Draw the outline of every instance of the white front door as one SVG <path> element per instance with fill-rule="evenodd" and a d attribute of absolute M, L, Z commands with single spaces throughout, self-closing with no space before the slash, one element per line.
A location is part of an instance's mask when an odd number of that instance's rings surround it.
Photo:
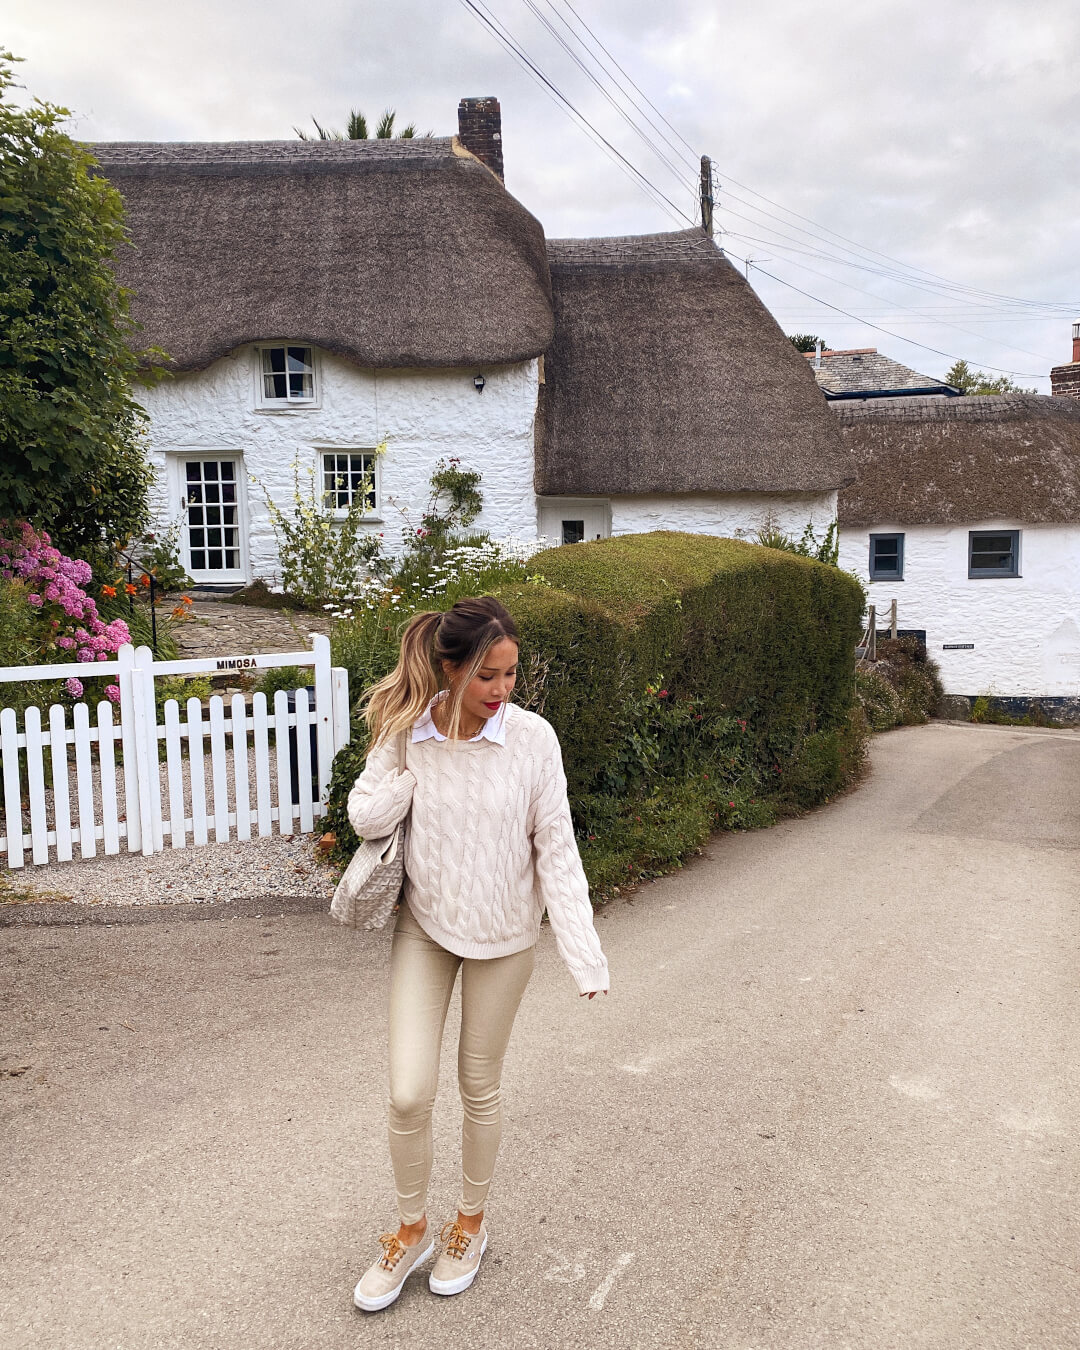
<path fill-rule="evenodd" d="M 193 580 L 206 583 L 245 581 L 245 566 L 242 509 L 242 460 L 240 456 L 181 454 L 176 461 L 184 507 L 184 563 Z"/>
<path fill-rule="evenodd" d="M 610 533 L 610 503 L 601 499 L 541 498 L 538 503 L 539 533 L 547 539 L 550 545 L 557 545 L 589 541 L 608 537 Z"/>

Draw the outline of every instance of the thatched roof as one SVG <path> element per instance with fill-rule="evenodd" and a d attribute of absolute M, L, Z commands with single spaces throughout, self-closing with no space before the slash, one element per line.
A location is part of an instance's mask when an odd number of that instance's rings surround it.
<path fill-rule="evenodd" d="M 453 366 L 519 361 L 540 355 L 552 338 L 550 285 L 542 227 L 480 162 L 449 138 L 408 140 L 239 142 L 231 143 L 98 143 L 89 148 L 124 198 L 134 245 L 116 260 L 120 280 L 134 291 L 133 315 L 143 323 L 142 341 L 169 351 L 179 369 L 198 369 L 243 343 L 276 337 L 319 345 L 368 367 Z"/>
<path fill-rule="evenodd" d="M 548 495 L 829 490 L 851 480 L 851 470 L 834 421 L 806 363 L 748 285 L 707 236 L 698 230 L 627 238 L 548 241 L 555 311 L 555 341 L 545 357 L 545 375 L 537 426 L 537 492 Z"/>
<path fill-rule="evenodd" d="M 818 384 L 829 399 L 890 395 L 901 390 L 926 394 L 941 392 L 941 396 L 954 397 L 960 392 L 939 379 L 924 375 L 872 349 L 853 349 L 844 351 L 826 350 L 820 354 L 820 365 L 816 353 L 805 353 Z"/>
<path fill-rule="evenodd" d="M 839 494 L 840 524 L 957 524 L 1003 518 L 1032 523 L 1080 522 L 1080 401 L 1036 395 L 1008 395 L 953 398 L 910 397 L 830 405 L 856 463 L 856 481 Z"/>

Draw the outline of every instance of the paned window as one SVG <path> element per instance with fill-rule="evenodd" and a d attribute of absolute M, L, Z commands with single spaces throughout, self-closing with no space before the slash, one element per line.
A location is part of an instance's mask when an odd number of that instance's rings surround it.
<path fill-rule="evenodd" d="M 869 574 L 870 580 L 903 580 L 904 535 L 900 532 L 890 534 L 870 534 Z"/>
<path fill-rule="evenodd" d="M 969 578 L 1019 577 L 1020 530 L 1006 531 L 973 531 L 969 533 Z"/>
<path fill-rule="evenodd" d="M 324 503 L 332 513 L 344 515 L 361 498 L 366 514 L 377 511 L 376 455 L 368 451 L 339 451 L 322 453 L 322 465 Z"/>
<path fill-rule="evenodd" d="M 265 404 L 309 403 L 315 400 L 315 375 L 313 349 L 307 346 L 276 346 L 261 348 L 262 399 Z"/>
<path fill-rule="evenodd" d="M 236 460 L 196 459 L 185 462 L 185 487 L 189 557 L 191 571 L 201 573 L 234 572 L 240 569 L 240 530 Z"/>

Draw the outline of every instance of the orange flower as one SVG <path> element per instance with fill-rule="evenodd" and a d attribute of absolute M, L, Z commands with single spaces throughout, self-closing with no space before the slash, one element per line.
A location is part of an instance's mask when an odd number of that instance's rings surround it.
<path fill-rule="evenodd" d="M 150 576 L 146 574 L 143 574 L 140 579 L 140 584 L 144 587 L 148 588 L 150 586 L 151 582 Z"/>
<path fill-rule="evenodd" d="M 115 586 L 103 585 L 102 590 L 103 595 L 110 599 L 115 598 L 117 593 Z"/>
<path fill-rule="evenodd" d="M 133 596 L 137 594 L 137 588 L 129 583 L 125 585 L 125 591 L 129 596 Z"/>
<path fill-rule="evenodd" d="M 172 609 L 172 618 L 187 618 L 187 611 L 182 605 L 178 605 Z"/>
<path fill-rule="evenodd" d="M 182 596 L 180 603 L 185 606 L 189 606 L 193 605 L 192 597 L 186 596 Z"/>

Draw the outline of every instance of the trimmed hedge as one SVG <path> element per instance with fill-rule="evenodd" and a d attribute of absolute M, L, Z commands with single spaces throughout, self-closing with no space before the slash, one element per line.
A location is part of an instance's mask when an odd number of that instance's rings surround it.
<path fill-rule="evenodd" d="M 603 606 L 620 624 L 623 635 L 618 664 L 638 689 L 661 677 L 674 698 L 694 698 L 713 712 L 726 710 L 751 724 L 765 758 L 790 755 L 808 733 L 841 725 L 854 702 L 854 647 L 859 635 L 864 598 L 857 580 L 838 569 L 792 554 L 730 539 L 673 532 L 655 532 L 560 548 L 539 558 L 544 577 L 552 584 Z M 600 748 L 582 742 L 571 722 L 556 728 L 579 752 L 593 758 Z M 529 623 L 527 605 L 521 617 Z"/>
<path fill-rule="evenodd" d="M 559 733 L 582 854 L 594 889 L 603 892 L 626 880 L 670 870 L 696 849 L 716 827 L 743 828 L 770 823 L 777 811 L 815 805 L 851 781 L 861 763 L 866 737 L 865 720 L 855 704 L 854 655 L 865 599 L 854 577 L 814 560 L 740 541 L 672 532 L 655 532 L 557 548 L 534 559 L 541 580 L 505 586 L 496 592 L 517 621 L 522 637 L 518 701 L 544 715 Z M 336 761 L 329 823 L 346 851 L 354 845 L 343 802 L 364 758 L 360 737 Z"/>

